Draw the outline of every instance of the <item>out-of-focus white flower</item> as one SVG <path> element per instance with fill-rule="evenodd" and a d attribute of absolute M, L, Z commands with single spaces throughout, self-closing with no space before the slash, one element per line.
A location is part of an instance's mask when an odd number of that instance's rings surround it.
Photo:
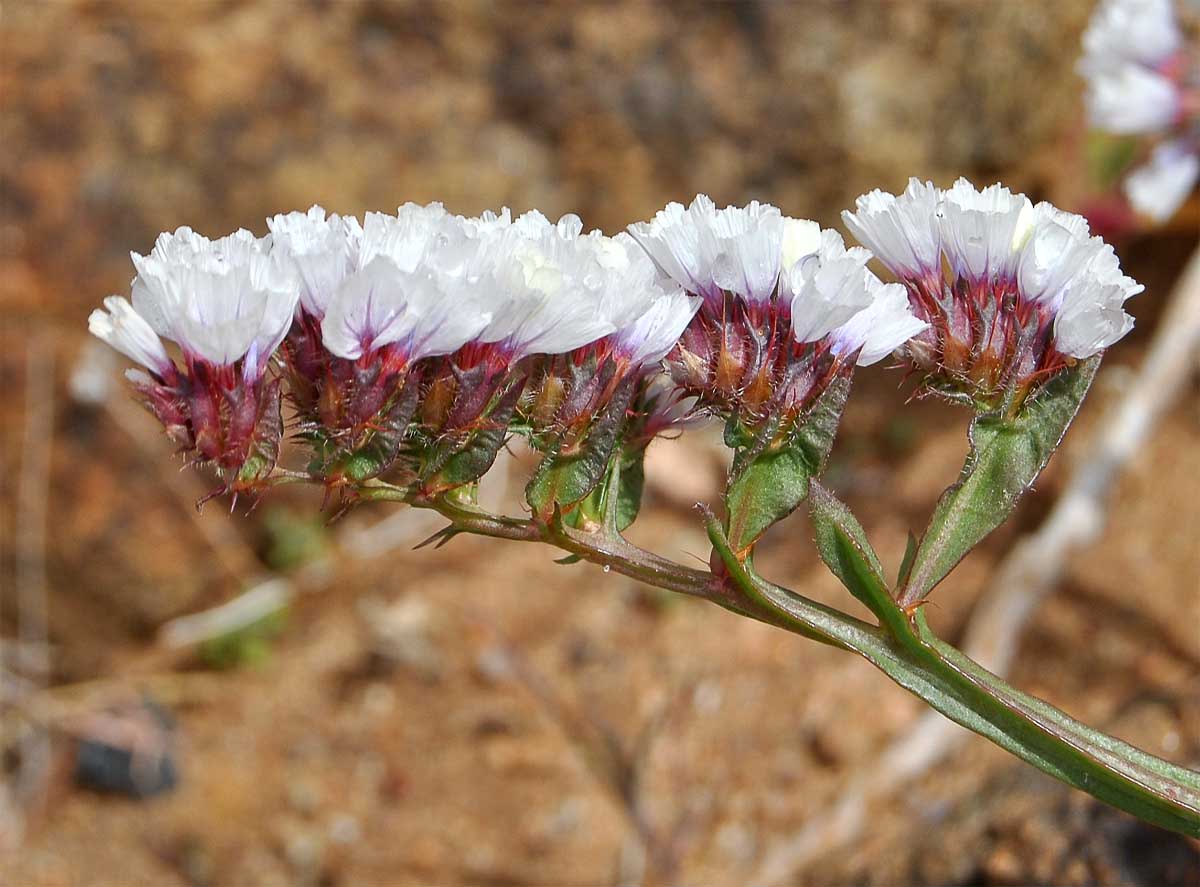
<path fill-rule="evenodd" d="M 1087 74 L 1112 65 L 1115 61 L 1127 60 L 1154 67 L 1175 53 L 1180 48 L 1181 36 L 1172 7 L 1171 0 L 1103 0 L 1097 6 L 1082 39 L 1084 55 L 1080 63 L 1081 73 Z"/>
<path fill-rule="evenodd" d="M 452 352 L 476 336 L 491 318 L 476 302 L 454 303 L 437 275 L 428 269 L 404 270 L 386 256 L 378 255 L 345 281 L 331 300 L 321 325 L 322 341 L 331 354 L 349 360 L 356 360 L 385 346 L 398 345 L 407 362 Z"/>
<path fill-rule="evenodd" d="M 865 281 L 865 288 L 870 301 L 866 307 L 832 332 L 831 338 L 833 351 L 840 355 L 858 353 L 857 366 L 866 366 L 877 362 L 896 351 L 912 338 L 927 328 L 929 324 L 913 315 L 904 286 L 897 284 L 885 284 L 868 272 Z"/>
<path fill-rule="evenodd" d="M 773 297 L 782 266 L 785 228 L 784 218 L 777 208 L 754 201 L 744 207 L 727 207 L 718 210 L 707 195 L 700 194 L 686 210 L 680 203 L 670 203 L 649 222 L 634 223 L 628 229 L 664 273 L 689 292 L 719 301 L 723 290 L 752 302 L 765 302 Z M 805 229 L 792 229 L 788 247 L 793 250 L 796 234 L 811 233 Z"/>
<path fill-rule="evenodd" d="M 930 183 L 911 178 L 903 194 L 896 196 L 877 189 L 857 198 L 855 212 L 844 211 L 842 217 L 849 231 L 875 255 L 893 274 L 917 278 L 940 271 L 941 234 L 937 219 L 940 191 Z"/>
<path fill-rule="evenodd" d="M 132 306 L 159 335 L 177 342 L 188 356 L 226 367 L 245 357 L 244 371 L 249 379 L 259 376 L 289 328 L 300 293 L 296 272 L 278 256 L 270 253 L 270 238 L 259 239 L 243 229 L 213 242 L 185 227 L 160 235 L 150 255 L 130 254 L 138 273 L 132 285 Z"/>
<path fill-rule="evenodd" d="M 1139 213 L 1161 223 L 1170 218 L 1186 200 L 1200 178 L 1200 155 L 1194 150 L 1189 150 L 1183 141 L 1172 141 L 1157 146 L 1146 163 L 1136 169 L 1127 176 L 1123 184 L 1124 190 L 1133 208 Z"/>
<path fill-rule="evenodd" d="M 1033 206 L 1023 194 L 1015 194 L 998 183 L 979 191 L 966 178 L 959 178 L 951 189 L 943 192 L 939 210 L 939 223 L 942 247 L 953 271 L 974 283 L 995 280 L 1012 273 L 1017 259 L 1017 250 L 1028 232 Z"/>
<path fill-rule="evenodd" d="M 126 299 L 113 295 L 104 300 L 104 308 L 93 310 L 88 321 L 89 331 L 118 351 L 161 377 L 168 375 L 173 369 L 173 365 L 158 335 Z"/>
<path fill-rule="evenodd" d="M 279 214 L 266 220 L 272 235 L 273 249 L 282 252 L 295 267 L 301 279 L 300 304 L 307 313 L 318 319 L 323 317 L 329 301 L 342 282 L 359 267 L 363 228 L 354 216 L 327 215 L 322 207 L 315 205 L 305 213 L 295 212 Z"/>
<path fill-rule="evenodd" d="M 1093 127 L 1116 134 L 1134 134 L 1159 132 L 1169 128 L 1179 116 L 1181 96 L 1177 84 L 1168 77 L 1132 62 L 1125 62 L 1113 68 L 1106 68 L 1090 74 L 1086 100 L 1088 115 Z"/>

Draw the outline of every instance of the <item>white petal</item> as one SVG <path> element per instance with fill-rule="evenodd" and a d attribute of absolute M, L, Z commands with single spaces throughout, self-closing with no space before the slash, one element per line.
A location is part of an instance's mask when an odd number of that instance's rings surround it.
<path fill-rule="evenodd" d="M 301 281 L 300 302 L 307 313 L 318 318 L 322 317 L 329 299 L 344 279 L 358 267 L 363 229 L 356 218 L 333 215 L 327 218 L 324 209 L 315 205 L 306 213 L 294 212 L 269 218 L 267 224 L 272 233 L 273 251 L 281 251 L 296 270 Z"/>
<path fill-rule="evenodd" d="M 662 360 L 672 349 L 702 303 L 699 297 L 690 296 L 680 288 L 674 288 L 669 292 L 660 294 L 637 319 L 618 333 L 618 347 L 633 366 L 646 366 Z"/>
<path fill-rule="evenodd" d="M 1134 320 L 1121 308 L 1128 292 L 1118 284 L 1099 287 L 1078 288 L 1068 293 L 1063 306 L 1056 318 L 1054 329 L 1055 345 L 1060 352 L 1081 359 L 1090 357 L 1114 343 L 1132 329 Z"/>
<path fill-rule="evenodd" d="M 910 339 L 927 328 L 928 324 L 912 315 L 906 289 L 901 284 L 884 284 L 872 275 L 868 278 L 868 288 L 872 300 L 869 306 L 862 310 L 831 334 L 833 351 L 838 354 L 847 354 L 858 351 L 857 366 L 865 366 L 875 363 L 892 353 Z"/>
<path fill-rule="evenodd" d="M 860 248 L 846 249 L 838 232 L 827 230 L 821 233 L 821 245 L 818 252 L 803 259 L 784 272 L 780 285 L 780 298 L 791 298 L 791 319 L 793 335 L 797 342 L 806 343 L 821 339 L 846 322 L 872 302 L 872 295 L 868 288 L 868 279 L 875 279 L 865 267 L 871 256 L 867 250 Z"/>
<path fill-rule="evenodd" d="M 146 321 L 137 313 L 126 299 L 116 296 L 110 296 L 104 300 L 104 308 L 94 310 L 89 317 L 89 331 L 121 353 L 155 373 L 162 375 L 172 364 L 159 337 Z"/>
<path fill-rule="evenodd" d="M 843 212 L 842 217 L 848 229 L 860 243 L 864 244 L 892 273 L 901 278 L 918 278 L 939 266 L 941 237 L 937 219 L 940 192 L 930 183 L 911 178 L 903 194 L 898 197 L 877 189 L 856 199 L 856 213 Z"/>
<path fill-rule="evenodd" d="M 1015 194 L 997 183 L 980 191 L 964 178 L 960 178 L 950 190 L 943 192 L 940 208 L 940 229 L 943 248 L 954 272 L 974 281 L 992 281 L 1013 273 L 1019 256 L 1019 249 L 1026 234 L 1031 217 L 1031 203 L 1023 194 Z"/>

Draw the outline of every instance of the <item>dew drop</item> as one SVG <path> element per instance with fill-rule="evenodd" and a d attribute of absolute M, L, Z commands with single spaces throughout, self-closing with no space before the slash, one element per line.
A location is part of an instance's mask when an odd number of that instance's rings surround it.
<path fill-rule="evenodd" d="M 609 565 L 604 565 L 603 568 L 603 572 L 608 574 L 611 570 L 611 566 Z"/>

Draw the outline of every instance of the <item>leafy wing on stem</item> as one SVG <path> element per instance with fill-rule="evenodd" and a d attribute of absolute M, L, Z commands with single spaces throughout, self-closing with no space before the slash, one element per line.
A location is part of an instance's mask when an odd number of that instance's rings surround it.
<path fill-rule="evenodd" d="M 728 516 L 727 537 L 734 550 L 743 556 L 770 526 L 791 514 L 808 495 L 810 481 L 821 472 L 829 455 L 849 392 L 851 381 L 848 375 L 835 378 L 817 400 L 809 413 L 780 444 L 745 447 L 735 458 L 726 498 Z"/>
<path fill-rule="evenodd" d="M 1021 496 L 1031 487 L 1060 443 L 1087 392 L 1100 361 L 1100 355 L 1080 362 L 1060 374 L 1031 396 L 1014 419 L 983 413 L 973 420 L 970 432 L 971 450 L 958 481 L 943 494 L 915 554 L 900 601 L 907 606 L 923 599 L 958 563 L 976 545 L 1010 516 Z"/>

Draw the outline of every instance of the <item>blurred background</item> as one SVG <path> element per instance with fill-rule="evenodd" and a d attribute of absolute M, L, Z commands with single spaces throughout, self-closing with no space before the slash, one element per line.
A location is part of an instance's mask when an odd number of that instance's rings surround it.
<path fill-rule="evenodd" d="M 721 203 L 760 199 L 831 226 L 864 190 L 902 188 L 908 176 L 1004 183 L 1073 210 L 1104 203 L 1091 181 L 1076 58 L 1092 0 L 675 3 L 9 0 L 0 11 L 0 649 L 4 790 L 0 797 L 0 884 L 606 884 L 658 879 L 678 883 L 1198 883 L 1200 845 L 1139 825 L 970 736 L 925 761 L 920 703 L 861 661 L 698 602 L 673 598 L 588 565 L 558 566 L 550 549 L 462 537 L 441 550 L 411 550 L 439 524 L 386 506 L 364 507 L 331 524 L 314 491 L 275 493 L 250 514 L 194 505 L 212 484 L 182 466 L 156 425 L 124 395 L 120 360 L 87 340 L 84 318 L 105 294 L 128 292 L 131 249 L 147 253 L 157 233 L 185 224 L 213 237 L 313 203 L 350 215 L 436 199 L 464 215 L 502 206 L 575 213 L 609 233 L 702 190 Z M 1010 680 L 1086 721 L 1178 762 L 1200 764 L 1200 407 L 1193 361 L 1185 389 L 1116 484 L 1101 539 L 1067 559 L 1065 577 L 1016 637 Z M 861 372 L 829 476 L 893 565 L 962 461 L 966 416 L 931 402 L 906 404 L 901 372 L 880 365 Z M 1152 230 L 1127 225 L 1115 241 L 1125 269 L 1148 288 L 1129 305 L 1139 326 L 1112 351 L 1066 445 L 1017 514 L 940 587 L 929 617 L 943 637 L 960 641 L 979 617 L 989 576 L 1022 535 L 1036 529 L 1130 387 L 1200 227 L 1196 197 L 1168 226 Z M 646 507 L 632 537 L 680 560 L 708 553 L 692 503 L 717 500 L 725 466 L 710 433 L 652 446 Z M 765 541 L 762 571 L 812 597 L 859 612 L 816 560 L 806 519 L 796 515 Z M 492 501 L 516 501 L 528 462 L 518 451 L 488 481 Z M 878 780 L 883 753 L 890 752 L 911 777 Z"/>

